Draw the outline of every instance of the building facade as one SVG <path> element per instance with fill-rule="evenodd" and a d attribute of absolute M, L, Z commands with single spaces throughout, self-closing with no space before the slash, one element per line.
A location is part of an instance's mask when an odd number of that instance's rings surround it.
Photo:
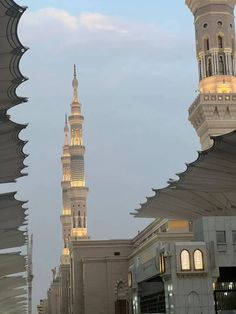
<path fill-rule="evenodd" d="M 65 124 L 65 143 L 63 148 L 62 164 L 63 164 L 63 213 L 60 221 L 62 222 L 64 248 L 58 277 L 54 279 L 47 299 L 47 309 L 53 301 L 60 314 L 236 314 L 236 212 L 233 197 L 227 199 L 228 192 L 231 196 L 235 194 L 235 188 L 230 190 L 228 176 L 222 185 L 217 176 L 208 185 L 219 186 L 220 194 L 212 189 L 205 190 L 188 184 L 178 192 L 183 193 L 193 190 L 187 208 L 183 199 L 166 195 L 170 210 L 161 210 L 158 197 L 162 196 L 163 207 L 165 204 L 165 193 L 168 194 L 169 190 L 162 189 L 159 195 L 152 197 L 151 212 L 141 208 L 139 217 L 151 217 L 156 219 L 133 239 L 104 241 L 90 240 L 87 233 L 87 224 L 86 200 L 88 191 L 84 179 L 84 148 L 82 139 L 82 123 L 81 106 L 78 99 L 78 82 L 75 74 L 73 80 L 74 97 L 72 102 L 72 112 L 68 122 Z M 235 165 L 230 160 L 232 156 L 224 154 L 219 140 L 215 150 L 208 149 L 213 144 L 212 136 L 223 135 L 236 129 L 236 54 L 235 53 L 234 9 L 236 0 L 186 0 L 186 4 L 194 15 L 196 33 L 196 52 L 199 67 L 199 95 L 189 109 L 189 118 L 200 139 L 204 151 L 200 156 L 203 162 L 199 168 L 197 175 L 200 181 L 207 181 L 213 171 L 229 175 L 226 164 L 230 163 L 232 168 Z M 210 154 L 211 164 L 204 163 L 204 156 Z M 173 182 L 170 182 L 170 190 L 179 190 Z M 59 293 L 60 302 L 55 301 L 56 295 L 53 289 Z M 220 169 L 216 161 L 225 156 L 220 160 Z M 44 314 L 50 314 L 54 311 L 46 311 Z M 197 168 L 195 164 L 191 166 Z"/>
<path fill-rule="evenodd" d="M 149 247 L 143 249 L 141 253 L 136 253 L 130 261 L 130 272 L 133 307 L 134 313 L 168 313 L 183 314 L 224 313 L 231 314 L 236 313 L 236 253 L 235 249 L 236 235 L 236 212 L 228 211 L 229 207 L 235 207 L 228 201 L 230 206 L 223 206 L 224 198 L 228 194 L 221 193 L 222 206 L 218 208 L 216 204 L 210 211 L 214 214 L 205 216 L 200 214 L 193 221 L 191 207 L 197 207 L 197 196 L 193 194 L 187 212 L 182 202 L 182 209 L 179 205 L 180 198 L 172 199 L 172 208 L 177 207 L 175 215 L 183 216 L 191 222 L 192 240 L 183 239 L 177 242 L 173 237 L 171 241 L 155 241 L 152 257 Z M 235 40 L 234 9 L 236 1 L 218 0 L 185 0 L 194 17 L 196 40 L 196 51 L 199 68 L 199 95 L 189 109 L 189 118 L 199 137 L 203 150 L 208 149 L 213 143 L 212 136 L 223 135 L 236 129 L 236 120 L 235 107 L 236 103 Z M 223 149 L 220 153 L 220 138 L 217 150 L 212 153 L 210 169 L 205 163 L 205 168 L 200 168 L 198 176 L 202 180 L 207 180 L 210 171 L 226 173 L 226 165 L 229 160 L 229 155 L 224 158 Z M 158 206 L 158 195 L 152 199 L 151 205 L 153 212 L 153 218 L 160 216 L 161 211 Z M 213 188 L 211 193 L 205 192 L 205 204 L 211 197 L 216 201 L 219 194 Z M 222 191 L 234 193 L 235 190 L 231 190 L 219 181 L 218 186 Z M 184 187 L 182 183 L 182 189 L 197 191 L 197 187 L 192 185 Z M 216 160 L 221 157 L 221 170 L 217 169 Z M 174 183 L 169 183 L 172 188 L 179 189 Z M 171 216 L 172 212 L 166 209 L 166 215 Z M 145 207 L 142 212 L 142 217 L 145 217 Z M 199 212 L 203 209 L 198 202 Z M 140 256 L 145 256 L 144 263 Z M 159 202 L 165 203 L 163 197 Z M 199 190 L 200 194 L 205 190 Z M 154 211 L 156 205 L 156 215 Z"/>

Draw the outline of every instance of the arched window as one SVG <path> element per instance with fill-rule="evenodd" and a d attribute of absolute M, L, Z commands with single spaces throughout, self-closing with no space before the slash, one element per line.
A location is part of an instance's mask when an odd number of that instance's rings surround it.
<path fill-rule="evenodd" d="M 194 269 L 197 270 L 204 270 L 204 267 L 203 254 L 201 250 L 197 249 L 198 250 L 195 250 L 193 255 L 194 261 Z"/>
<path fill-rule="evenodd" d="M 128 287 L 131 288 L 133 284 L 132 276 L 132 272 L 129 272 L 128 275 Z"/>
<path fill-rule="evenodd" d="M 204 50 L 206 51 L 210 49 L 209 40 L 209 38 L 205 38 L 204 41 Z"/>
<path fill-rule="evenodd" d="M 159 260 L 159 270 L 161 274 L 165 273 L 165 258 L 163 252 L 161 255 L 160 253 Z"/>
<path fill-rule="evenodd" d="M 80 211 L 78 211 L 78 217 L 80 217 Z"/>
<path fill-rule="evenodd" d="M 202 64 L 200 59 L 198 64 L 199 66 L 199 71 L 200 79 L 204 78 L 203 77 L 202 70 Z"/>
<path fill-rule="evenodd" d="M 219 35 L 218 38 L 218 48 L 223 48 L 223 37 Z"/>
<path fill-rule="evenodd" d="M 75 228 L 75 217 L 73 213 L 73 228 Z"/>
<path fill-rule="evenodd" d="M 190 258 L 190 254 L 188 250 L 182 250 L 180 255 L 181 263 L 181 269 L 182 271 L 186 271 L 191 270 Z"/>
<path fill-rule="evenodd" d="M 219 73 L 220 75 L 224 75 L 225 73 L 225 69 L 223 56 L 219 56 Z"/>
<path fill-rule="evenodd" d="M 211 58 L 210 56 L 207 60 L 207 72 L 208 76 L 212 76 L 212 63 Z"/>

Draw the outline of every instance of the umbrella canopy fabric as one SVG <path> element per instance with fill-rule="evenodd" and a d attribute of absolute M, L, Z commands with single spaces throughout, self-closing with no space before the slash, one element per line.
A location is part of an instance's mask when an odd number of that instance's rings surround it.
<path fill-rule="evenodd" d="M 23 272 L 26 270 L 26 262 L 25 257 L 20 254 L 20 252 L 15 252 L 17 253 L 12 253 L 0 254 L 0 277 L 1 277 L 18 273 Z"/>
<path fill-rule="evenodd" d="M 27 238 L 24 231 L 17 230 L 11 229 L 13 230 L 0 230 L 0 250 L 5 249 L 23 246 L 26 242 Z"/>
<path fill-rule="evenodd" d="M 8 313 L 8 311 L 15 311 L 17 309 L 23 309 L 25 304 L 23 302 L 27 301 L 27 298 L 25 297 L 10 297 L 8 300 L 1 302 L 1 311 L 6 311 L 2 313 Z"/>
<path fill-rule="evenodd" d="M 18 97 L 16 93 L 16 88 L 23 82 L 27 79 L 21 73 L 19 67 L 20 59 L 27 49 L 21 43 L 18 37 L 17 27 L 20 19 L 26 8 L 18 6 L 14 1 L 10 0 L 1 0 L 0 3 L 0 69 L 0 110 L 6 110 L 22 102 L 28 101 L 23 97 Z"/>
<path fill-rule="evenodd" d="M 0 245 L 1 247 L 1 242 L 5 243 L 6 238 L 13 237 L 13 232 L 15 231 L 19 236 L 19 240 L 22 239 L 23 235 L 20 236 L 20 231 L 17 232 L 17 229 L 22 226 L 25 225 L 26 221 L 27 214 L 25 213 L 27 209 L 22 207 L 26 202 L 20 201 L 15 199 L 15 196 L 16 192 L 10 192 L 12 193 L 8 193 L 0 194 L 0 235 L 4 236 L 0 238 Z M 12 231 L 11 233 L 9 232 Z M 11 247 L 10 245 L 9 248 Z"/>
<path fill-rule="evenodd" d="M 152 197 L 147 197 L 147 203 L 141 204 L 141 208 L 136 210 L 134 217 L 145 217 L 154 218 L 161 217 L 171 219 L 195 219 L 202 216 L 235 216 L 236 214 L 236 148 L 236 131 L 221 136 L 213 137 L 213 146 L 207 150 L 199 152 L 197 160 L 187 165 L 187 169 L 182 173 L 177 174 L 180 180 L 169 180 L 167 188 L 159 189 L 152 189 L 156 194 Z"/>
<path fill-rule="evenodd" d="M 24 296 L 28 293 L 27 292 L 25 288 L 21 288 L 19 289 L 7 289 L 7 290 L 5 289 L 4 291 L 0 292 L 0 302 L 8 301 L 9 299 L 10 298 L 15 297 Z"/>
<path fill-rule="evenodd" d="M 27 156 L 23 151 L 26 142 L 19 138 L 20 132 L 27 126 L 12 122 L 7 114 L 7 110 L 23 102 L 27 102 L 27 98 L 18 96 L 16 92 L 17 87 L 23 82 L 27 80 L 20 71 L 19 66 L 21 58 L 27 49 L 21 43 L 18 37 L 18 24 L 22 15 L 26 8 L 18 5 L 12 0 L 0 0 L 0 183 L 5 183 L 14 182 L 19 178 L 27 174 L 21 172 L 26 168 L 24 161 Z M 27 311 L 27 306 L 26 289 L 27 283 L 25 278 L 21 276 L 13 276 L 14 274 L 25 272 L 26 268 L 26 259 L 18 252 L 12 252 L 14 253 L 0 254 L 0 314 L 25 314 Z M 22 207 L 25 202 L 21 202 L 15 199 L 15 193 L 0 194 L 0 250 L 19 247 L 27 243 L 27 237 L 21 227 L 27 224 L 27 219 L 26 209 Z"/>
<path fill-rule="evenodd" d="M 26 125 L 21 125 L 10 121 L 8 116 L 3 113 L 0 117 L 0 183 L 14 182 L 16 179 L 25 175 L 22 170 L 26 168 L 24 161 L 27 156 L 23 151 L 24 146 L 27 142 L 20 139 L 19 134 L 22 130 L 26 128 Z"/>
<path fill-rule="evenodd" d="M 10 277 L 1 277 L 0 280 L 0 295 L 1 293 L 1 292 L 6 290 L 7 289 L 13 289 L 22 287 L 26 286 L 27 283 L 26 278 L 25 278 L 22 276 L 12 276 Z"/>

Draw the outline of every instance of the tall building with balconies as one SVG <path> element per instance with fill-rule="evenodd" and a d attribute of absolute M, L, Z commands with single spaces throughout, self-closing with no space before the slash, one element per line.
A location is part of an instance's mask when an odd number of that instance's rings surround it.
<path fill-rule="evenodd" d="M 224 134 L 236 129 L 236 58 L 234 9 L 236 2 L 235 0 L 186 0 L 186 3 L 194 16 L 196 43 L 196 53 L 199 70 L 199 95 L 189 109 L 189 119 L 194 127 L 199 137 L 203 149 L 209 148 L 212 143 L 210 136 L 215 136 Z"/>

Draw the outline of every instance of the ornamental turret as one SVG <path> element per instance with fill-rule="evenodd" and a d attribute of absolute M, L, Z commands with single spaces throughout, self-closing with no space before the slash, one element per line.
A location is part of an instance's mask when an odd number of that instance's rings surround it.
<path fill-rule="evenodd" d="M 62 188 L 62 196 L 63 208 L 61 217 L 63 240 L 63 251 L 61 259 L 62 264 L 69 264 L 69 243 L 71 239 L 75 240 L 88 239 L 87 228 L 87 201 L 88 189 L 85 185 L 84 156 L 85 152 L 85 148 L 83 144 L 83 125 L 84 119 L 81 113 L 81 104 L 78 95 L 78 83 L 76 71 L 76 67 L 74 65 L 74 77 L 72 82 L 73 92 L 73 96 L 71 106 L 71 111 L 69 118 L 65 117 L 64 138 L 64 143 L 62 157 L 61 156 L 63 177 L 61 184 Z"/>
<path fill-rule="evenodd" d="M 236 62 L 235 39 L 234 9 L 236 0 L 185 0 L 194 17 L 196 44 L 196 54 L 199 71 L 199 95 L 192 105 L 189 110 L 189 119 L 198 133 L 201 143 L 203 149 L 209 148 L 212 143 L 209 137 L 224 134 L 236 129 Z"/>

